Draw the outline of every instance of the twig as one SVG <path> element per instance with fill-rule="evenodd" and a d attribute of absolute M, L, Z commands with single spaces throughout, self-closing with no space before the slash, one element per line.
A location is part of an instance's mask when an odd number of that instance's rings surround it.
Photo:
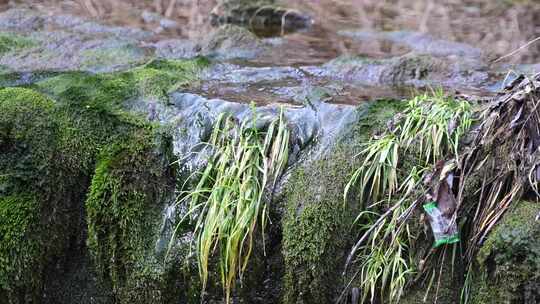
<path fill-rule="evenodd" d="M 500 61 L 511 56 L 512 56 L 520 51 L 525 48 L 538 41 L 540 41 L 540 37 L 538 37 L 528 42 L 524 45 L 515 50 L 510 53 L 499 58 L 491 62 L 494 63 L 498 62 Z"/>

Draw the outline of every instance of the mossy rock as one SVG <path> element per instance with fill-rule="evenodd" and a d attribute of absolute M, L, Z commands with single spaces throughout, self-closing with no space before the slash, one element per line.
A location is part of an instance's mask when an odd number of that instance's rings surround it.
<path fill-rule="evenodd" d="M 196 81 L 198 72 L 209 65 L 210 63 L 206 58 L 201 57 L 191 60 L 154 60 L 141 67 L 133 69 L 130 72 L 133 76 L 140 95 L 146 98 L 162 100 L 167 100 L 168 94 L 181 88 L 187 86 Z"/>
<path fill-rule="evenodd" d="M 171 295 L 161 290 L 160 277 L 152 278 L 151 267 L 159 267 L 159 262 L 153 259 L 153 253 L 161 219 L 161 212 L 173 193 L 174 181 L 174 171 L 170 165 L 173 161 L 172 155 L 164 155 L 162 151 L 172 151 L 172 147 L 160 148 L 158 144 L 171 144 L 165 140 L 156 140 L 153 133 L 136 134 L 126 143 L 117 143 L 106 148 L 100 155 L 86 204 L 88 227 L 88 246 L 94 258 L 100 275 L 105 279 L 111 282 L 119 303 L 164 303 L 162 297 Z M 146 285 L 143 290 L 138 284 Z"/>
<path fill-rule="evenodd" d="M 204 55 L 220 59 L 250 58 L 254 58 L 264 50 L 264 46 L 260 39 L 247 29 L 233 24 L 225 24 L 211 32 L 201 43 L 201 50 Z"/>
<path fill-rule="evenodd" d="M 283 222 L 283 251 L 285 267 L 285 275 L 283 281 L 283 303 L 334 303 L 343 285 L 342 271 L 346 256 L 355 236 L 351 229 L 353 221 L 360 209 L 353 193 L 345 203 L 343 198 L 344 190 L 354 171 L 359 165 L 359 161 L 355 156 L 359 151 L 361 144 L 369 139 L 373 133 L 383 128 L 387 120 L 391 118 L 403 104 L 399 102 L 381 100 L 359 108 L 361 118 L 351 130 L 325 158 L 312 161 L 295 170 L 286 187 L 284 199 L 286 206 Z"/>
<path fill-rule="evenodd" d="M 210 64 L 204 56 L 189 60 L 154 60 L 135 68 L 122 72 L 95 74 L 84 72 L 75 72 L 65 73 L 36 83 L 38 89 L 70 103 L 76 103 L 84 100 L 87 104 L 76 104 L 77 107 L 82 106 L 89 108 L 102 109 L 116 114 L 130 98 L 141 97 L 147 99 L 156 99 L 166 103 L 168 94 L 183 87 L 197 80 L 199 72 Z"/>
<path fill-rule="evenodd" d="M 306 168 L 299 169 L 291 178 L 286 197 L 287 203 L 287 208 L 283 226 L 283 249 L 285 261 L 284 296 L 284 303 L 332 303 L 340 284 L 339 270 L 342 266 L 342 260 L 350 239 L 347 235 L 347 230 L 352 223 L 353 215 L 350 209 L 345 207 L 342 201 L 343 191 L 349 175 L 345 172 L 352 172 L 353 167 L 342 165 L 350 163 L 348 158 L 323 159 Z"/>
<path fill-rule="evenodd" d="M 75 241 L 85 237 L 84 221 L 86 212 L 88 216 L 89 247 L 94 255 L 97 268 L 105 281 L 111 281 L 120 303 L 133 302 L 135 298 L 141 303 L 152 303 L 149 299 L 158 299 L 154 303 L 164 303 L 162 299 L 171 299 L 182 290 L 179 281 L 180 275 L 170 275 L 171 271 L 154 271 L 162 263 L 149 254 L 154 244 L 149 236 L 156 231 L 155 227 L 166 195 L 170 195 L 174 177 L 170 166 L 172 162 L 170 137 L 165 135 L 159 128 L 125 109 L 126 101 L 143 95 L 137 88 L 148 78 L 142 73 L 147 69 L 154 69 L 152 77 L 164 73 L 171 77 L 163 84 L 164 90 L 194 77 L 196 69 L 206 60 L 196 60 L 187 62 L 152 62 L 134 71 L 105 74 L 94 74 L 75 72 L 53 75 L 26 88 L 4 88 L 0 92 L 0 231 L 4 231 L 2 245 L 10 243 L 10 251 L 1 246 L 0 297 L 11 304 L 39 302 L 44 290 L 52 277 L 57 281 L 65 267 L 68 252 L 74 252 L 73 247 L 84 246 Z M 131 291 L 146 292 L 140 286 L 152 286 L 161 296 L 133 296 Z M 86 206 L 84 201 L 91 186 Z M 20 247 L 11 247 L 15 242 Z"/>
<path fill-rule="evenodd" d="M 533 202 L 522 201 L 515 204 L 491 233 L 477 255 L 478 268 L 473 279 L 472 296 L 472 303 L 479 304 L 540 303 L 540 238 L 540 222 L 534 219 L 540 213 L 540 204 Z"/>
<path fill-rule="evenodd" d="M 0 289 L 0 294 L 6 293 L 7 303 L 24 303 L 30 299 L 35 300 L 39 296 L 45 276 L 55 268 L 55 263 L 62 260 L 64 251 L 68 247 L 72 229 L 80 219 L 77 215 L 79 210 L 74 207 L 84 198 L 84 191 L 79 190 L 85 179 L 77 169 L 65 162 L 62 152 L 63 140 L 61 122 L 55 118 L 55 104 L 52 100 L 33 90 L 18 88 L 0 89 L 0 195 L 4 218 L 0 224 L 0 230 L 8 231 L 2 243 L 12 244 L 18 240 L 9 238 L 20 238 L 20 249 L 9 253 L 4 251 L 0 252 L 0 259 L 6 261 L 6 267 L 0 275 L 0 279 L 3 283 Z M 13 231 L 12 223 L 21 223 L 20 231 Z M 15 265 L 25 260 L 25 265 Z M 21 255 L 13 254 L 18 251 Z"/>

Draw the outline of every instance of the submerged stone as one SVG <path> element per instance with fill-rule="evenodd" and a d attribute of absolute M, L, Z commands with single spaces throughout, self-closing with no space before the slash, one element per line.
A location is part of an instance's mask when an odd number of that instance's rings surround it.
<path fill-rule="evenodd" d="M 377 60 L 347 56 L 340 57 L 325 64 L 323 69 L 315 70 L 320 76 L 336 77 L 343 80 L 365 85 L 387 85 L 398 86 L 431 87 L 437 86 L 468 89 L 480 89 L 489 90 L 490 86 L 495 82 L 488 71 L 487 66 L 476 60 L 435 57 L 428 55 L 411 53 L 396 58 Z"/>
<path fill-rule="evenodd" d="M 246 1 L 244 0 L 228 0 L 222 2 L 213 9 L 211 16 L 211 24 L 215 26 L 226 24 L 233 24 L 243 26 L 249 29 L 259 36 L 264 37 L 279 36 L 286 33 L 308 28 L 312 23 L 312 19 L 305 14 L 297 10 L 293 10 L 280 5 L 279 1 L 269 0 Z"/>
<path fill-rule="evenodd" d="M 225 25 L 216 29 L 207 36 L 201 45 L 201 53 L 207 56 L 223 60 L 237 58 L 241 58 L 245 59 L 254 58 L 260 54 L 264 49 L 262 42 L 252 33 L 244 28 L 233 25 Z"/>

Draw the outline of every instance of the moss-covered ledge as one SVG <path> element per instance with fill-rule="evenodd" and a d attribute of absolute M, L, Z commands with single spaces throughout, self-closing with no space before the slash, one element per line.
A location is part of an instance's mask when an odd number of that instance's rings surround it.
<path fill-rule="evenodd" d="M 79 169 L 64 161 L 62 147 L 68 144 L 63 135 L 62 123 L 58 118 L 54 101 L 35 91 L 21 88 L 7 88 L 0 91 L 0 195 L 1 207 L 0 218 L 1 242 L 0 259 L 2 263 L 0 270 L 0 297 L 11 303 L 24 303 L 37 300 L 43 287 L 43 278 L 55 268 L 55 262 L 61 263 L 64 251 L 68 247 L 73 228 L 79 220 L 76 207 L 84 197 L 84 191 L 80 189 L 84 182 L 84 178 Z"/>
<path fill-rule="evenodd" d="M 159 279 L 146 276 L 147 272 L 153 273 L 151 267 L 158 267 L 159 262 L 154 258 L 154 248 L 162 218 L 161 213 L 166 203 L 174 198 L 174 179 L 172 148 L 159 147 L 158 144 L 171 144 L 165 139 L 156 141 L 152 134 L 138 134 L 128 142 L 116 143 L 108 147 L 100 154 L 86 203 L 88 227 L 88 245 L 101 277 L 109 281 L 117 298 L 117 303 L 164 303 L 163 298 L 179 292 L 165 289 Z M 141 289 L 140 283 L 148 290 Z"/>
<path fill-rule="evenodd" d="M 148 231 L 147 221 L 138 221 L 149 213 L 158 211 L 173 182 L 170 137 L 144 119 L 124 110 L 122 106 L 126 100 L 138 94 L 134 89 L 131 75 L 92 75 L 84 73 L 66 73 L 40 82 L 28 88 L 17 87 L 0 89 L 0 232 L 0 262 L 0 298 L 11 304 L 40 302 L 48 283 L 61 277 L 71 250 L 80 245 L 77 240 L 85 237 L 85 199 L 92 179 L 92 190 L 89 196 L 88 213 L 100 217 L 98 221 L 90 221 L 90 231 L 106 234 L 111 246 L 103 248 L 113 255 L 108 257 L 107 264 L 98 263 L 101 269 L 113 269 L 122 261 L 131 266 L 135 260 L 134 253 L 146 239 L 141 236 Z M 92 234 L 91 245 L 103 240 Z M 108 273 L 117 273 L 127 279 L 122 271 Z M 112 196 L 116 204 L 108 204 Z"/>
<path fill-rule="evenodd" d="M 288 304 L 304 303 L 308 304 L 327 303 L 334 303 L 344 283 L 342 275 L 344 260 L 356 235 L 352 235 L 352 224 L 359 211 L 359 205 L 353 194 L 345 205 L 343 199 L 343 192 L 354 171 L 359 166 L 359 160 L 354 156 L 360 151 L 362 143 L 368 140 L 373 133 L 381 130 L 389 119 L 404 105 L 400 101 L 380 100 L 359 107 L 360 119 L 343 137 L 332 151 L 321 159 L 310 161 L 294 171 L 285 189 L 284 201 L 286 210 L 282 221 L 283 237 L 283 251 L 285 266 L 285 272 L 283 282 L 283 303 Z"/>

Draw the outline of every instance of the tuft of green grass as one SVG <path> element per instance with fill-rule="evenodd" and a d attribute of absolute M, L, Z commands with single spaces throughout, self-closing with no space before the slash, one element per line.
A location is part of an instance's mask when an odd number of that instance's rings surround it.
<path fill-rule="evenodd" d="M 221 278 L 227 303 L 230 299 L 231 292 L 235 285 L 238 276 L 241 280 L 253 248 L 253 240 L 256 229 L 261 228 L 263 237 L 267 215 L 267 208 L 264 198 L 265 189 L 274 187 L 277 180 L 285 168 L 288 160 L 289 142 L 289 134 L 282 111 L 278 118 L 274 119 L 263 132 L 255 127 L 256 115 L 239 126 L 229 114 L 221 114 L 216 122 L 208 144 L 213 152 L 204 171 L 198 177 L 194 189 L 184 191 L 178 203 L 189 203 L 188 215 L 195 221 L 195 238 L 199 269 L 204 291 L 208 280 L 210 259 L 214 255 L 218 255 Z"/>
<path fill-rule="evenodd" d="M 450 154 L 457 156 L 459 148 L 459 140 L 471 126 L 473 121 L 471 106 L 467 101 L 453 99 L 444 95 L 439 89 L 431 94 L 426 93 L 415 97 L 409 101 L 405 109 L 385 134 L 373 137 L 365 146 L 358 156 L 363 159 L 363 163 L 354 173 L 345 190 L 346 196 L 353 186 L 358 186 L 360 193 L 360 201 L 376 202 L 385 194 L 389 200 L 400 187 L 398 167 L 400 163 L 400 155 L 409 152 L 414 153 L 420 161 L 421 167 L 414 169 L 421 171 L 433 164 L 444 156 Z"/>
<path fill-rule="evenodd" d="M 345 196 L 349 192 L 350 188 L 358 183 L 360 184 L 360 201 L 364 201 L 364 196 L 367 192 L 368 197 L 376 201 L 384 194 L 387 194 L 389 198 L 394 194 L 398 187 L 397 172 L 399 156 L 399 149 L 400 147 L 398 139 L 394 134 L 386 134 L 380 137 L 372 139 L 369 144 L 359 153 L 364 157 L 364 161 L 360 168 L 356 170 L 345 189 Z"/>
<path fill-rule="evenodd" d="M 416 152 L 420 158 L 424 160 L 426 165 L 433 164 L 445 156 L 451 154 L 457 157 L 459 148 L 459 140 L 469 129 L 473 122 L 471 106 L 467 101 L 454 99 L 445 95 L 440 89 L 431 94 L 425 93 L 410 100 L 406 109 L 403 114 L 405 118 L 400 127 L 400 143 L 408 150 L 415 146 Z"/>
<path fill-rule="evenodd" d="M 371 302 L 384 299 L 389 303 L 398 303 L 408 279 L 415 273 L 412 257 L 408 250 L 415 237 L 410 232 L 410 225 L 407 220 L 421 200 L 416 198 L 425 174 L 438 161 L 449 155 L 458 156 L 459 141 L 473 123 L 473 116 L 470 104 L 466 101 L 456 100 L 446 96 L 439 90 L 429 94 L 418 95 L 409 101 L 405 110 L 390 123 L 386 133 L 373 137 L 359 154 L 363 161 L 361 165 L 354 173 L 344 191 L 345 198 L 354 187 L 358 189 L 360 202 L 366 206 L 365 210 L 358 215 L 357 220 L 362 235 L 350 252 L 345 269 L 353 260 L 360 265 L 359 270 L 352 278 L 359 278 L 364 301 L 369 298 Z M 401 158 L 411 153 L 414 159 L 408 159 L 408 166 L 403 166 Z"/>

